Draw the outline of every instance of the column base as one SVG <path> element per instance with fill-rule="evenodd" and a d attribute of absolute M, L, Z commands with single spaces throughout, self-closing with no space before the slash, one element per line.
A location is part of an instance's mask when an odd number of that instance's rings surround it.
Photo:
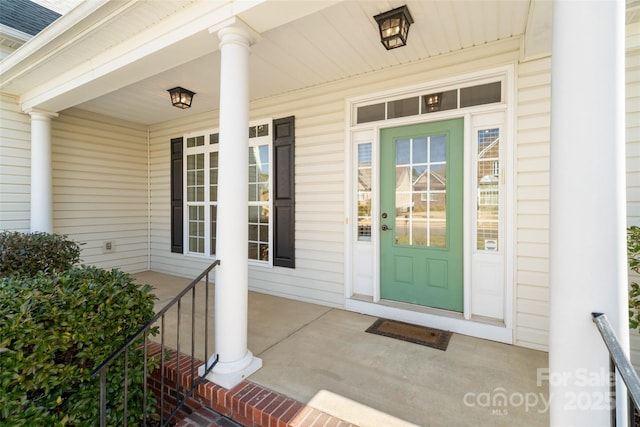
<path fill-rule="evenodd" d="M 207 380 L 216 384 L 226 389 L 230 389 L 239 384 L 249 376 L 259 370 L 262 366 L 262 359 L 253 356 L 251 352 L 247 350 L 247 354 L 242 359 L 232 362 L 218 362 L 212 370 L 206 377 Z M 206 370 L 204 365 L 198 368 L 198 375 L 202 376 Z M 214 353 L 207 362 L 207 367 L 215 361 L 216 356 Z"/>

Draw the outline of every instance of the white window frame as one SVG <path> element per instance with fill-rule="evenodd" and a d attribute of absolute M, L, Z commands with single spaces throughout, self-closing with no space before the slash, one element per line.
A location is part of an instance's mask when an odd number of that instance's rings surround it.
<path fill-rule="evenodd" d="M 210 144 L 210 135 L 219 133 L 219 129 L 215 128 L 191 132 L 183 135 L 183 227 L 183 254 L 192 257 L 215 259 L 217 254 L 211 252 L 211 206 L 217 205 L 217 201 L 213 202 L 210 199 L 210 153 L 219 151 L 219 143 Z M 268 185 L 269 193 L 269 199 L 267 203 L 247 200 L 247 209 L 251 206 L 267 206 L 269 213 L 269 229 L 268 234 L 269 256 L 267 261 L 248 259 L 249 264 L 253 265 L 273 267 L 273 155 L 272 151 L 273 143 L 273 122 L 271 118 L 258 120 L 251 121 L 247 130 L 248 149 L 267 144 L 269 159 L 268 167 L 269 179 Z M 204 202 L 189 202 L 187 196 L 187 156 L 196 154 L 204 154 Z M 189 242 L 189 206 L 204 206 L 204 253 L 190 251 Z M 268 135 L 249 138 L 249 127 L 268 124 L 269 128 Z M 187 147 L 187 139 L 204 135 L 204 146 Z"/>
<path fill-rule="evenodd" d="M 268 260 L 266 261 L 251 259 L 247 260 L 251 265 L 272 266 L 273 256 L 273 154 L 272 150 L 273 144 L 273 120 L 261 120 L 259 121 L 251 122 L 249 127 L 255 126 L 267 123 L 269 124 L 269 131 L 268 136 L 249 138 L 249 149 L 263 145 L 267 145 L 269 158 L 268 165 L 269 183 L 268 181 L 269 201 L 266 203 L 262 203 L 258 201 L 247 201 L 248 206 L 267 206 L 269 213 L 268 239 L 269 253 Z"/>
<path fill-rule="evenodd" d="M 212 144 L 209 144 L 209 135 L 218 132 L 211 129 L 206 131 L 192 132 L 184 135 L 183 140 L 183 192 L 184 196 L 183 223 L 183 240 L 184 254 L 186 255 L 211 258 L 210 251 L 210 239 L 211 235 L 209 190 L 210 186 L 210 180 L 209 176 L 210 164 L 209 154 L 212 150 L 211 149 Z M 202 154 L 204 157 L 204 201 L 200 202 L 191 202 L 188 200 L 187 187 L 188 178 L 187 161 L 188 156 Z M 189 239 L 190 235 L 189 230 L 189 210 L 190 206 L 204 206 L 204 253 L 191 252 Z M 204 135 L 204 144 L 201 146 L 187 147 L 188 138 L 192 138 Z"/>

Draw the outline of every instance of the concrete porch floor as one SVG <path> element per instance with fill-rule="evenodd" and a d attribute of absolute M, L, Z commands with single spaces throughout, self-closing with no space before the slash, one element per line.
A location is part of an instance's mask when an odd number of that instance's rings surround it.
<path fill-rule="evenodd" d="M 303 302 L 258 293 L 249 292 L 248 348 L 263 361 L 263 368 L 248 378 L 252 382 L 295 399 L 317 409 L 362 427 L 397 426 L 545 426 L 549 425 L 548 404 L 548 383 L 537 379 L 549 365 L 546 353 L 457 334 L 453 334 L 446 351 L 440 350 L 364 332 L 377 319 L 370 316 Z M 189 283 L 189 279 L 152 272 L 134 274 L 138 282 L 152 285 L 158 298 L 156 309 L 162 308 Z M 191 353 L 191 297 L 182 301 L 180 321 L 180 352 Z M 169 313 L 165 318 L 166 346 L 176 349 L 177 315 Z M 204 336 L 204 311 L 196 305 L 196 336 Z M 195 355 L 203 361 L 204 357 L 204 338 L 196 343 Z M 209 326 L 209 352 L 213 353 L 213 326 Z M 200 289 L 196 295 L 196 302 L 201 301 L 204 295 Z"/>

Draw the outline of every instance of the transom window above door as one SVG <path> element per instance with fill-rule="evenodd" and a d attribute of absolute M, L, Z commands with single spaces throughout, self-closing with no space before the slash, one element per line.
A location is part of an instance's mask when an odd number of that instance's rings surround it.
<path fill-rule="evenodd" d="M 503 102 L 502 87 L 502 81 L 494 81 L 488 83 L 484 83 L 433 92 L 414 94 L 408 97 L 356 107 L 355 124 L 362 124 L 372 122 L 432 113 Z"/>

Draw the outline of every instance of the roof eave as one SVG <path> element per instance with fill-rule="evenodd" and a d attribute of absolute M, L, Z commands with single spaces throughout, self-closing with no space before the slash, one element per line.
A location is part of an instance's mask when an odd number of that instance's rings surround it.
<path fill-rule="evenodd" d="M 75 40 L 77 36 L 90 27 L 97 24 L 110 14 L 113 7 L 113 1 L 111 7 L 106 7 L 111 2 L 107 0 L 94 0 L 89 2 L 83 2 L 67 14 L 62 16 L 41 32 L 30 39 L 22 46 L 10 55 L 0 61 L 0 68 L 2 72 L 2 78 L 0 82 L 0 91 L 4 92 L 7 87 L 26 70 L 31 69 L 39 64 L 45 57 Z"/>

